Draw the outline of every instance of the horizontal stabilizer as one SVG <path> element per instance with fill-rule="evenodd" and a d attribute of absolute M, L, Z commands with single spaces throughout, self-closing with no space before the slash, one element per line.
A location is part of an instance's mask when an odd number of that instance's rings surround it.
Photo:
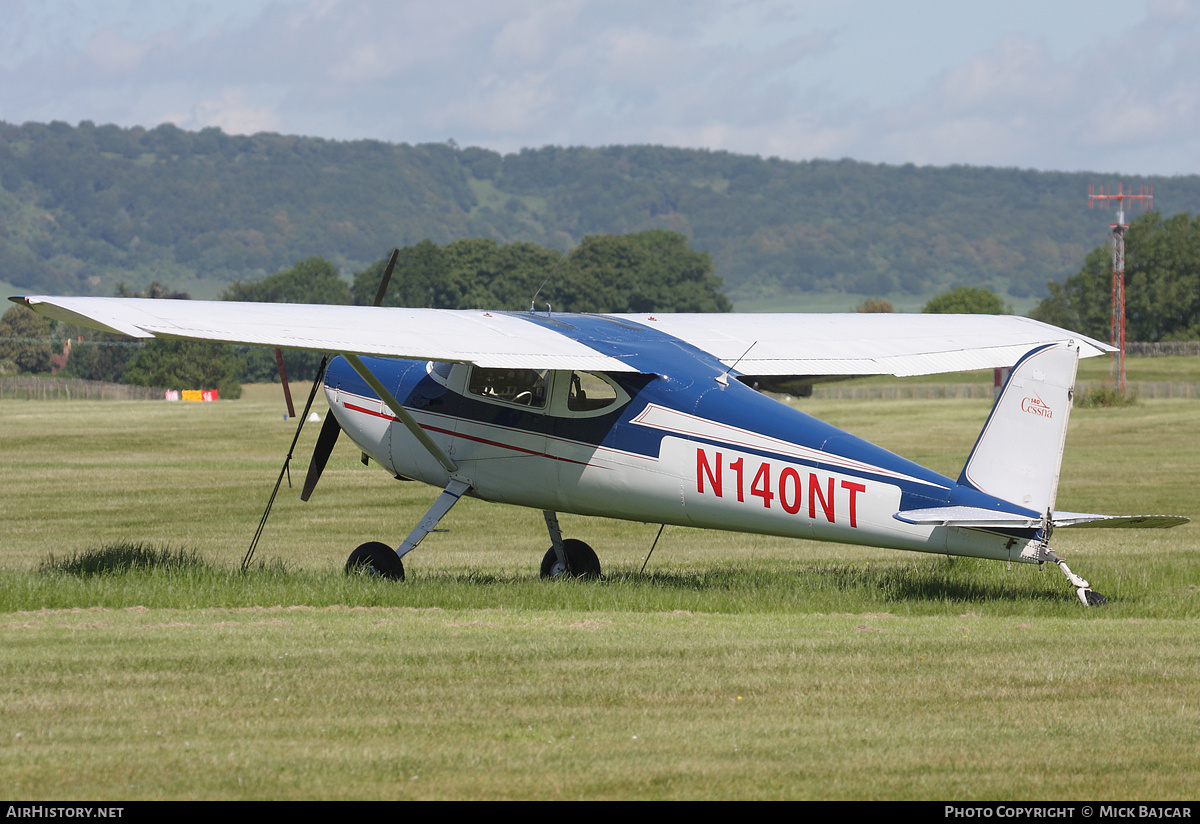
<path fill-rule="evenodd" d="M 1190 518 L 1179 516 L 1113 516 L 1081 513 L 1055 512 L 1053 518 L 1055 527 L 1119 528 L 1169 528 L 1190 522 Z"/>
<path fill-rule="evenodd" d="M 913 524 L 963 527 L 970 528 L 1005 528 L 1014 529 L 1039 528 L 1041 524 L 1041 517 L 964 506 L 951 506 L 897 512 L 894 516 L 897 520 Z"/>
<path fill-rule="evenodd" d="M 961 506 L 949 506 L 897 512 L 894 516 L 897 520 L 912 524 L 987 529 L 1005 528 L 1012 529 L 1031 529 L 1041 528 L 1042 518 L 1008 512 Z M 1114 516 L 1098 514 L 1066 512 L 1054 512 L 1052 518 L 1053 528 L 1076 527 L 1101 528 L 1168 528 L 1188 523 L 1190 519 L 1179 516 Z"/>

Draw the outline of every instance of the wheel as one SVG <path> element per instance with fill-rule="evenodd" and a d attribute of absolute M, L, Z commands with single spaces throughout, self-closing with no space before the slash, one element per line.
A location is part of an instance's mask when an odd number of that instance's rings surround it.
<path fill-rule="evenodd" d="M 351 553 L 345 566 L 345 573 L 350 574 L 364 574 L 378 576 L 388 580 L 404 581 L 405 577 L 402 561 L 391 547 L 381 542 L 368 542 L 359 546 Z"/>
<path fill-rule="evenodd" d="M 601 574 L 600 563 L 596 554 L 588 544 L 576 539 L 565 539 L 562 544 L 568 567 L 564 569 L 558 558 L 553 546 L 548 550 L 543 559 L 540 572 L 542 578 L 576 577 L 583 578 L 599 578 Z"/>

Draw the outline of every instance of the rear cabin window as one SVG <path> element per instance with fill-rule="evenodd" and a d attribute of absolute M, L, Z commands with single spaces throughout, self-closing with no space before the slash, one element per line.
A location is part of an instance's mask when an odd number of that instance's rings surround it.
<path fill-rule="evenodd" d="M 490 369 L 477 367 L 472 369 L 468 386 L 469 393 L 486 399 L 539 409 L 544 409 L 546 405 L 547 370 L 511 369 Z"/>
<path fill-rule="evenodd" d="M 606 381 L 593 374 L 584 372 L 572 372 L 567 401 L 568 410 L 574 412 L 588 412 L 603 409 L 617 402 L 617 393 L 614 387 Z"/>

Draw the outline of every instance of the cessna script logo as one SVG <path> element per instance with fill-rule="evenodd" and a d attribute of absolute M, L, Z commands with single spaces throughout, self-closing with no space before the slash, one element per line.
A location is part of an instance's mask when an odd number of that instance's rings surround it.
<path fill-rule="evenodd" d="M 1040 417 L 1053 418 L 1053 410 L 1036 395 L 1030 397 L 1026 397 L 1022 399 L 1021 404 L 1022 411 Z"/>

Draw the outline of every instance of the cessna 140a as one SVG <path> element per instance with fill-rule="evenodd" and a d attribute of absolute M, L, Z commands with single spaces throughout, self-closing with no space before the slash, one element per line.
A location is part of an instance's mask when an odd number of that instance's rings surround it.
<path fill-rule="evenodd" d="M 1169 516 L 1121 517 L 1056 511 L 1055 499 L 1078 359 L 1112 350 L 1098 341 L 1017 316 L 867 315 L 603 315 L 32 296 L 11 299 L 53 318 L 140 338 L 163 337 L 340 352 L 323 377 L 330 408 L 303 496 L 306 501 L 341 428 L 367 455 L 395 476 L 422 481 L 443 490 L 399 548 L 373 541 L 356 549 L 347 567 L 362 563 L 387 577 L 403 577 L 402 562 L 463 495 L 543 510 L 552 545 L 542 562 L 542 575 L 600 575 L 599 560 L 586 543 L 561 537 L 558 512 L 1033 563 L 1056 562 L 1086 606 L 1105 602 L 1049 546 L 1055 527 L 1167 527 L 1187 521 Z M 1009 366 L 1013 369 L 958 479 L 942 476 L 760 393 L 751 386 L 796 376 L 911 375 Z"/>

